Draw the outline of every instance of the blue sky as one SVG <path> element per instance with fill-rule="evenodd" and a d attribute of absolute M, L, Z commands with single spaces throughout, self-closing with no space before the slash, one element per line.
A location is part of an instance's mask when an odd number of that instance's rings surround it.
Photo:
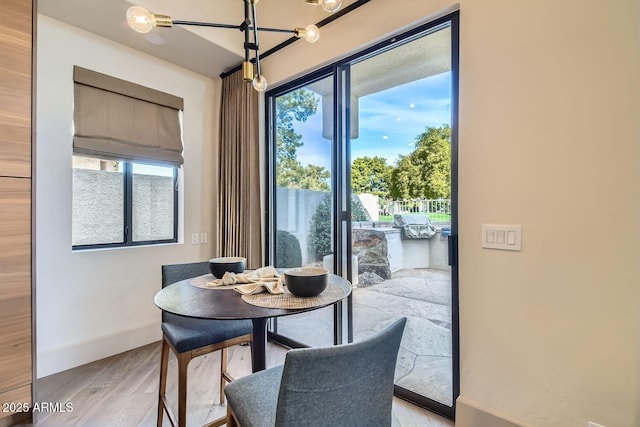
<path fill-rule="evenodd" d="M 352 160 L 364 156 L 377 156 L 386 158 L 388 164 L 393 165 L 399 154 L 407 154 L 413 151 L 416 136 L 425 131 L 426 127 L 451 123 L 451 73 L 444 73 L 432 77 L 402 85 L 360 98 L 359 103 L 359 137 L 351 140 Z M 329 140 L 322 137 L 322 109 L 320 104 L 316 115 L 308 119 L 306 123 L 294 123 L 295 131 L 303 135 L 304 145 L 297 150 L 298 159 L 303 165 L 312 164 L 329 168 L 330 164 L 330 147 Z"/>

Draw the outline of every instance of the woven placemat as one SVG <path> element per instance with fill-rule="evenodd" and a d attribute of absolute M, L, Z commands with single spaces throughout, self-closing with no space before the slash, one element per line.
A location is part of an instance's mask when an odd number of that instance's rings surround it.
<path fill-rule="evenodd" d="M 206 289 L 219 290 L 227 290 L 235 288 L 236 284 L 228 285 L 209 286 L 208 283 L 217 279 L 210 273 L 200 276 L 189 279 L 189 284 L 195 287 Z"/>
<path fill-rule="evenodd" d="M 340 299 L 344 296 L 344 291 L 336 285 L 328 282 L 327 289 L 317 296 L 311 297 L 300 297 L 292 295 L 285 287 L 285 294 L 276 294 L 262 293 L 251 295 L 242 295 L 242 299 L 249 304 L 261 307 L 281 309 L 297 309 L 310 308 L 318 306 L 330 304 Z"/>

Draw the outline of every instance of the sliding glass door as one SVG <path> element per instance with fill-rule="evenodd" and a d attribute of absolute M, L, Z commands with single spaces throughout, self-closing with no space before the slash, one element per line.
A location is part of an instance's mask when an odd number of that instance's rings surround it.
<path fill-rule="evenodd" d="M 333 182 L 335 168 L 333 160 L 333 133 L 332 106 L 326 95 L 333 91 L 333 76 L 323 77 L 269 98 L 274 126 L 272 153 L 273 190 L 271 194 L 272 265 L 282 268 L 305 266 L 321 266 L 331 262 L 330 257 L 335 251 L 334 245 Z M 273 330 L 290 342 L 312 346 L 333 344 L 333 308 L 326 308 L 308 313 L 279 319 L 273 326 Z"/>
<path fill-rule="evenodd" d="M 291 345 L 315 346 L 357 340 L 379 331 L 398 317 L 408 318 L 396 369 L 396 394 L 452 418 L 458 390 L 458 344 L 456 220 L 457 13 L 394 38 L 267 94 L 270 129 L 270 190 L 268 262 L 280 267 L 321 266 L 350 280 L 354 286 L 352 298 L 336 311 L 329 308 L 294 318 L 282 318 L 272 325 L 272 337 Z"/>

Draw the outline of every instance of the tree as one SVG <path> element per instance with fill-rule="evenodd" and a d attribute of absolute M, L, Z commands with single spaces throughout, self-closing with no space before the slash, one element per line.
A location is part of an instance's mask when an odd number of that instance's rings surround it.
<path fill-rule="evenodd" d="M 277 178 L 277 186 L 281 187 L 303 189 L 322 191 L 330 191 L 330 186 L 327 181 L 330 177 L 330 172 L 320 166 L 310 165 L 304 167 L 298 160 L 292 159 L 283 159 L 278 163 Z"/>
<path fill-rule="evenodd" d="M 319 100 L 315 93 L 305 88 L 301 88 L 278 97 L 276 101 L 276 113 L 277 117 L 276 138 L 277 185 L 281 187 L 328 191 L 330 187 L 327 181 L 331 174 L 323 167 L 310 164 L 304 167 L 297 157 L 297 149 L 303 145 L 302 136 L 294 131 L 294 122 L 304 122 L 317 111 Z"/>
<path fill-rule="evenodd" d="M 406 156 L 401 156 L 391 174 L 390 196 L 395 199 L 422 198 L 429 199 L 450 198 L 450 185 L 451 175 L 450 171 L 451 161 L 451 147 L 450 143 L 451 133 L 450 127 L 445 124 L 441 127 L 427 127 L 425 132 L 416 137 L 415 150 Z"/>
<path fill-rule="evenodd" d="M 384 198 L 388 198 L 389 192 L 389 184 L 393 167 L 387 164 L 385 158 L 379 157 L 368 157 L 366 156 L 355 159 L 352 164 L 351 171 L 351 187 L 354 194 L 368 193 L 376 195 Z"/>
<path fill-rule="evenodd" d="M 306 89 L 302 88 L 278 97 L 276 101 L 276 116 L 277 121 L 276 136 L 276 153 L 278 161 L 285 159 L 296 159 L 296 149 L 304 144 L 301 142 L 302 136 L 294 131 L 293 121 L 305 122 L 308 118 L 316 113 L 319 100 L 313 92 Z"/>

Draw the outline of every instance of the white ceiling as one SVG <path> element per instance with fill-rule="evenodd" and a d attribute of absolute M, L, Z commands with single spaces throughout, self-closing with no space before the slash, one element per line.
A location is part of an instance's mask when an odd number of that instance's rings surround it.
<path fill-rule="evenodd" d="M 241 63 L 244 55 L 243 45 L 244 37 L 240 31 L 233 29 L 206 28 L 179 26 L 171 28 L 155 28 L 147 38 L 164 40 L 165 44 L 161 45 L 154 44 L 128 27 L 125 18 L 126 10 L 133 4 L 142 6 L 154 13 L 168 15 L 177 20 L 211 22 L 238 25 L 244 20 L 244 0 L 143 0 L 132 2 L 124 0 L 38 0 L 38 12 L 42 14 L 178 65 L 204 75 L 215 77 Z M 257 3 L 257 22 L 259 27 L 290 29 L 321 21 L 331 15 L 320 7 L 306 4 L 304 0 L 262 0 Z M 259 32 L 260 51 L 264 52 L 291 37 L 288 33 Z M 343 8 L 356 1 L 343 0 Z"/>

